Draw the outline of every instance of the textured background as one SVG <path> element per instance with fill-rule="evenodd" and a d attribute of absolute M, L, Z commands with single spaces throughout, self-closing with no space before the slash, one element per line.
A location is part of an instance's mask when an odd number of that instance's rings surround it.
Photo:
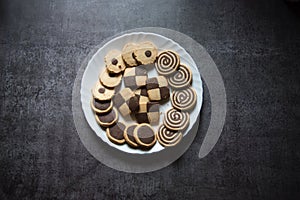
<path fill-rule="evenodd" d="M 98 1 L 67 0 L 31 1 L 0 0 L 0 65 L 1 69 L 0 96 L 1 100 L 0 135 L 0 199 L 123 199 L 127 198 L 146 199 L 200 199 L 298 199 L 300 188 L 299 152 L 300 108 L 299 96 L 300 92 L 300 23 L 299 6 L 290 6 L 281 0 L 265 1 L 258 0 L 246 1 L 219 0 L 201 1 L 136 1 L 118 1 L 114 0 Z M 203 138 L 203 134 L 198 134 L 190 149 L 178 160 L 168 167 L 152 173 L 140 174 L 129 174 L 116 171 L 105 166 L 92 157 L 82 145 L 74 127 L 71 110 L 72 88 L 76 73 L 82 61 L 92 49 L 104 39 L 122 31 L 143 26 L 161 26 L 182 32 L 192 37 L 206 48 L 216 63 L 224 79 L 228 101 L 228 111 L 224 130 L 215 148 L 206 158 L 199 160 L 197 156 Z M 210 116 L 209 93 L 205 87 L 204 108 L 201 114 L 204 120 L 200 127 L 199 133 L 204 133 L 208 125 L 206 118 Z"/>

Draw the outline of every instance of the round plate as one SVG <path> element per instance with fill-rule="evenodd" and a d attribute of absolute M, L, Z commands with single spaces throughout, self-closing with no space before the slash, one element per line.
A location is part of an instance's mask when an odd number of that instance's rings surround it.
<path fill-rule="evenodd" d="M 197 103 L 193 110 L 190 113 L 190 123 L 187 129 L 183 132 L 184 136 L 188 134 L 193 125 L 196 121 L 201 109 L 203 98 L 203 94 L 202 81 L 197 67 L 191 56 L 178 44 L 172 40 L 158 34 L 142 32 L 135 32 L 133 33 L 127 34 L 114 38 L 101 47 L 93 56 L 89 62 L 84 72 L 81 84 L 81 91 L 80 89 L 82 107 L 86 120 L 95 133 L 106 143 L 115 148 L 127 153 L 138 154 L 149 154 L 163 150 L 165 148 L 157 142 L 150 150 L 146 151 L 131 148 L 127 144 L 117 145 L 111 142 L 107 137 L 105 132 L 97 123 L 90 105 L 90 100 L 92 99 L 92 95 L 91 91 L 98 79 L 99 74 L 105 69 L 104 57 L 110 50 L 115 49 L 122 50 L 123 46 L 128 43 L 131 42 L 137 43 L 145 41 L 152 41 L 157 47 L 159 52 L 166 50 L 172 50 L 179 54 L 181 63 L 189 66 L 193 74 L 193 81 L 192 85 L 197 93 Z M 160 124 L 162 124 L 165 111 L 166 111 L 172 107 L 170 99 L 168 102 L 160 106 Z M 155 68 L 154 68 L 148 71 L 148 77 L 153 77 L 158 75 Z M 127 124 L 135 123 L 135 121 L 125 121 L 119 113 L 119 121 L 124 122 Z M 154 130 L 156 131 L 159 125 L 153 126 Z M 123 80 L 120 88 L 124 88 Z"/>

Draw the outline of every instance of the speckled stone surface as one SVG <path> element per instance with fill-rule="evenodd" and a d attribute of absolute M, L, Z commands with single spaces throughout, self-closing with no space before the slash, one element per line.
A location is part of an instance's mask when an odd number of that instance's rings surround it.
<path fill-rule="evenodd" d="M 0 199 L 247 199 L 298 199 L 300 191 L 299 151 L 300 75 L 300 22 L 299 7 L 289 6 L 282 0 L 268 1 L 178 1 L 91 1 L 67 0 L 31 1 L 2 0 L 0 4 L 0 58 L 1 74 L 0 84 L 1 111 L 0 124 L 1 128 L 0 141 Z M 81 143 L 74 126 L 71 109 L 72 91 L 73 83 L 80 65 L 89 52 L 104 39 L 122 31 L 143 26 L 158 26 L 173 29 L 187 34 L 205 47 L 217 65 L 224 79 L 228 102 L 226 123 L 220 139 L 211 153 L 203 159 L 198 159 L 199 149 L 204 135 L 198 134 L 190 148 L 184 155 L 171 165 L 159 171 L 143 174 L 131 174 L 116 171 L 105 166 L 92 157 Z M 199 133 L 205 133 L 209 122 L 204 118 L 210 116 L 209 94 L 204 84 L 204 103 L 201 115 L 203 121 L 199 128 Z"/>

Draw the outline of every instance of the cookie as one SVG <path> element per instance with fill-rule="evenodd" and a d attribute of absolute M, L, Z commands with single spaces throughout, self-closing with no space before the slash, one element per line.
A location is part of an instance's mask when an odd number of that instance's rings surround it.
<path fill-rule="evenodd" d="M 169 99 L 170 93 L 168 86 L 168 83 L 165 77 L 163 76 L 157 76 L 159 77 L 155 77 L 147 79 L 146 83 L 147 93 L 150 100 L 151 101 L 156 101 L 165 100 Z"/>
<path fill-rule="evenodd" d="M 113 105 L 112 101 L 111 100 L 103 101 L 99 101 L 98 99 L 92 98 L 90 103 L 91 105 L 92 110 L 97 113 L 106 113 L 110 111 L 112 109 Z"/>
<path fill-rule="evenodd" d="M 189 115 L 188 113 L 183 111 L 179 111 L 173 108 L 171 108 L 165 113 L 164 120 L 163 122 L 165 126 L 169 129 L 173 131 L 178 131 L 186 129 L 189 124 Z"/>
<path fill-rule="evenodd" d="M 132 43 L 127 43 L 123 48 L 122 53 L 122 57 L 124 61 L 127 65 L 127 66 L 134 67 L 138 65 L 138 64 L 134 57 L 134 50 L 136 49 L 137 45 L 138 44 Z"/>
<path fill-rule="evenodd" d="M 124 131 L 126 127 L 122 122 L 119 122 L 117 123 L 111 127 L 107 128 L 106 131 L 107 136 L 111 142 L 112 141 L 114 143 L 118 144 L 122 144 L 125 143 L 124 135 Z"/>
<path fill-rule="evenodd" d="M 171 99 L 172 106 L 177 109 L 183 111 L 187 111 L 192 109 L 196 104 L 197 100 L 197 96 L 196 91 L 191 87 L 190 87 L 176 91 L 173 91 Z"/>
<path fill-rule="evenodd" d="M 132 147 L 137 148 L 139 146 L 136 141 L 133 134 L 134 132 L 135 127 L 136 129 L 137 124 L 134 124 L 127 126 L 124 132 L 124 137 L 127 143 Z"/>
<path fill-rule="evenodd" d="M 147 71 L 141 68 L 135 67 L 133 68 L 126 68 L 125 72 L 124 73 L 124 83 L 125 87 L 128 87 L 132 89 L 136 89 L 142 86 L 144 86 L 146 85 L 146 81 L 148 76 L 147 75 Z"/>
<path fill-rule="evenodd" d="M 170 75 L 176 71 L 179 66 L 180 62 L 180 58 L 178 54 L 172 51 L 162 51 L 158 56 L 155 65 L 158 73 L 162 75 L 166 76 Z"/>
<path fill-rule="evenodd" d="M 117 86 L 121 83 L 122 78 L 122 74 L 121 73 L 119 74 L 115 74 L 109 73 L 106 69 L 100 74 L 99 78 L 100 82 L 105 86 L 109 88 L 113 88 Z"/>
<path fill-rule="evenodd" d="M 191 70 L 187 66 L 180 64 L 179 68 L 168 78 L 168 82 L 171 87 L 176 88 L 183 88 L 191 85 L 192 78 L 192 74 Z"/>
<path fill-rule="evenodd" d="M 156 136 L 153 129 L 152 128 L 149 124 L 140 124 L 135 127 L 134 132 L 133 134 L 136 142 L 142 147 L 149 148 L 153 146 L 155 144 L 156 140 Z"/>
<path fill-rule="evenodd" d="M 148 97 L 148 95 L 146 87 L 140 87 L 140 88 L 135 90 L 135 94 L 138 95 L 146 97 Z"/>
<path fill-rule="evenodd" d="M 112 50 L 108 52 L 104 58 L 104 59 L 108 72 L 112 73 L 117 74 L 125 70 L 126 67 L 124 62 L 123 61 L 122 56 L 122 52 L 118 50 Z"/>
<path fill-rule="evenodd" d="M 182 133 L 179 131 L 174 131 L 170 130 L 166 127 L 163 125 L 162 125 L 158 128 L 157 135 L 157 139 L 160 144 L 166 147 L 174 146 L 180 142 L 182 138 Z"/>
<path fill-rule="evenodd" d="M 135 114 L 136 121 L 139 123 L 148 123 L 153 124 L 158 122 L 159 120 L 159 105 L 158 103 L 150 102 L 139 102 L 139 111 L 136 113 Z"/>
<path fill-rule="evenodd" d="M 113 89 L 110 89 L 106 88 L 98 81 L 95 85 L 93 89 L 92 90 L 92 94 L 94 98 L 99 100 L 102 101 L 110 100 L 114 94 L 115 93 Z"/>
<path fill-rule="evenodd" d="M 134 112 L 136 108 L 130 107 L 130 105 L 134 105 L 133 103 L 129 103 L 134 100 L 135 100 L 135 95 L 133 91 L 129 88 L 124 88 L 116 94 L 114 95 L 113 100 L 114 104 L 118 109 L 122 115 L 123 117 L 128 116 L 133 110 Z"/>
<path fill-rule="evenodd" d="M 116 109 L 114 107 L 110 112 L 106 113 L 95 113 L 95 117 L 97 122 L 98 122 L 98 124 L 104 127 L 109 127 L 116 123 L 118 119 L 118 114 Z"/>
<path fill-rule="evenodd" d="M 154 63 L 156 59 L 157 53 L 157 47 L 151 42 L 147 41 L 145 42 L 139 43 L 135 49 L 134 52 L 135 59 L 137 60 L 139 64 L 144 65 Z"/>

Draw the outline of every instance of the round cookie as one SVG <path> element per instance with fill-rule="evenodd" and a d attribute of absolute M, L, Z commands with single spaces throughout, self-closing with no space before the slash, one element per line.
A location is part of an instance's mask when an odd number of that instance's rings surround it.
<path fill-rule="evenodd" d="M 144 65 L 154 63 L 156 59 L 157 53 L 157 48 L 152 42 L 148 41 L 140 43 L 135 47 L 134 54 L 135 58 L 138 62 L 140 64 Z"/>
<path fill-rule="evenodd" d="M 104 59 L 106 66 L 107 70 L 111 73 L 117 74 L 125 70 L 126 67 L 124 62 L 123 61 L 122 56 L 122 52 L 118 50 L 112 50 L 108 52 L 104 58 Z"/>
<path fill-rule="evenodd" d="M 196 104 L 197 100 L 197 96 L 196 91 L 191 87 L 189 87 L 184 89 L 176 91 L 173 91 L 171 99 L 172 106 L 177 109 L 183 111 L 187 111 L 192 109 Z"/>
<path fill-rule="evenodd" d="M 106 113 L 110 111 L 112 109 L 113 105 L 112 101 L 111 100 L 103 101 L 99 101 L 98 99 L 92 98 L 90 103 L 91 105 L 92 110 L 97 113 Z"/>
<path fill-rule="evenodd" d="M 158 56 L 155 65 L 158 73 L 162 75 L 166 76 L 170 75 L 176 71 L 180 64 L 180 58 L 178 54 L 172 51 L 162 51 Z"/>
<path fill-rule="evenodd" d="M 137 66 L 137 62 L 134 57 L 134 51 L 137 46 L 137 44 L 133 43 L 127 43 L 123 48 L 122 53 L 122 57 L 124 61 L 127 65 L 128 66 L 133 67 Z"/>
<path fill-rule="evenodd" d="M 107 128 L 106 131 L 107 136 L 111 142 L 112 141 L 114 143 L 118 144 L 122 144 L 125 143 L 124 135 L 124 131 L 126 127 L 122 122 L 119 122 L 117 123 L 111 127 Z"/>
<path fill-rule="evenodd" d="M 133 134 L 134 132 L 135 127 L 136 129 L 137 124 L 134 124 L 127 126 L 124 132 L 124 137 L 127 143 L 132 147 L 137 148 L 139 146 L 136 141 Z"/>
<path fill-rule="evenodd" d="M 165 113 L 164 120 L 163 122 L 165 126 L 169 129 L 173 131 L 178 131 L 186 129 L 189 124 L 189 115 L 187 112 L 179 111 L 173 108 L 171 108 Z"/>
<path fill-rule="evenodd" d="M 92 90 L 92 94 L 94 98 L 99 100 L 102 101 L 110 100 L 111 99 L 115 92 L 113 89 L 109 89 L 104 87 L 98 80 L 97 82 Z"/>
<path fill-rule="evenodd" d="M 148 124 L 142 123 L 144 124 L 140 124 L 135 127 L 134 132 L 133 134 L 136 141 L 141 147 L 148 148 L 152 147 L 155 144 L 156 140 L 156 135 L 154 132 L 153 128 Z"/>
<path fill-rule="evenodd" d="M 174 146 L 180 142 L 182 138 L 182 133 L 179 131 L 174 131 L 170 130 L 163 125 L 162 125 L 158 128 L 157 135 L 157 139 L 160 144 L 166 147 Z"/>
<path fill-rule="evenodd" d="M 175 72 L 168 78 L 168 82 L 171 87 L 176 88 L 181 88 L 186 87 L 190 85 L 191 85 L 192 77 L 192 73 L 190 69 L 186 66 L 181 64 Z"/>
<path fill-rule="evenodd" d="M 95 113 L 95 117 L 98 124 L 104 127 L 109 127 L 116 123 L 118 119 L 118 113 L 116 109 L 114 107 L 110 112 L 106 113 Z"/>
<path fill-rule="evenodd" d="M 113 88 L 117 86 L 121 83 L 122 78 L 122 74 L 121 73 L 119 74 L 115 74 L 109 73 L 106 69 L 100 74 L 99 78 L 100 82 L 105 86 L 109 88 Z"/>

